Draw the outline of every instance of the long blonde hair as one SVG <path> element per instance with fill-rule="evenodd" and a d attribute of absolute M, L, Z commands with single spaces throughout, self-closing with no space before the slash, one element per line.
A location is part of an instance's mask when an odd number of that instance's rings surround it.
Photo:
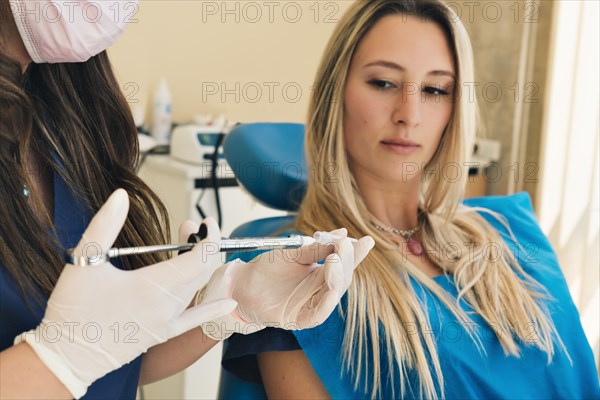
<path fill-rule="evenodd" d="M 454 57 L 457 89 L 474 80 L 473 56 L 468 34 L 456 14 L 440 0 L 369 0 L 355 2 L 341 20 L 327 46 L 316 77 L 317 86 L 310 101 L 306 130 L 306 150 L 311 172 L 306 196 L 301 207 L 295 228 L 301 231 L 331 230 L 344 225 L 352 237 L 371 235 L 377 245 L 358 268 L 348 292 L 343 353 L 346 369 L 353 377 L 355 389 L 362 383 L 371 397 L 382 396 L 381 353 L 386 351 L 389 371 L 399 370 L 400 396 L 406 394 L 409 371 L 415 371 L 419 379 L 419 396 L 429 398 L 444 397 L 444 380 L 434 339 L 419 328 L 416 333 L 406 327 L 429 327 L 428 316 L 410 282 L 411 278 L 438 297 L 466 327 L 470 319 L 457 303 L 463 299 L 492 327 L 506 355 L 519 356 L 519 342 L 531 343 L 531 332 L 518 329 L 533 324 L 536 337 L 533 344 L 546 353 L 550 363 L 557 344 L 564 349 L 543 301 L 549 298 L 545 290 L 525 272 L 497 232 L 477 211 L 491 214 L 509 228 L 500 215 L 489 210 L 469 208 L 461 204 L 468 174 L 454 180 L 440 179 L 439 172 L 447 165 L 465 166 L 475 136 L 477 107 L 472 98 L 458 95 L 453 99 L 453 112 L 437 150 L 425 169 L 419 204 L 422 214 L 422 240 L 431 260 L 448 274 L 452 274 L 459 294 L 458 299 L 453 299 L 432 279 L 401 255 L 396 244 L 387 235 L 373 228 L 374 217 L 367 209 L 348 166 L 343 137 L 343 105 L 344 87 L 353 56 L 361 40 L 377 21 L 387 15 L 412 15 L 437 24 L 445 32 Z M 476 334 L 468 332 L 480 350 L 484 351 Z M 388 375 L 392 391 L 396 386 L 394 374 Z M 453 251 L 434 251 L 450 243 Z M 490 248 L 498 249 L 500 257 L 489 256 Z M 378 324 L 385 328 L 382 336 Z"/>

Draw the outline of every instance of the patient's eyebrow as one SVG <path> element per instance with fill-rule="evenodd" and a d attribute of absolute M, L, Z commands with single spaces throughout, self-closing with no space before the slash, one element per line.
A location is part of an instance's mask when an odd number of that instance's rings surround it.
<path fill-rule="evenodd" d="M 378 66 L 387 68 L 395 70 L 402 72 L 406 71 L 406 68 L 392 61 L 380 60 L 368 63 L 364 66 L 365 68 L 373 66 Z M 446 70 L 433 70 L 426 75 L 441 76 L 447 76 L 455 80 L 455 75 L 451 72 Z"/>

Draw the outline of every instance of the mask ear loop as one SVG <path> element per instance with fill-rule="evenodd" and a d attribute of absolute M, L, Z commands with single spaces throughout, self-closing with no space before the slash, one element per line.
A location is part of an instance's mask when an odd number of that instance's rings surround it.
<path fill-rule="evenodd" d="M 9 5 L 9 10 L 13 17 L 21 38 L 29 55 L 34 63 L 38 64 L 44 62 L 38 50 L 39 45 L 38 44 L 29 20 L 26 16 L 27 13 L 25 0 L 10 0 Z"/>

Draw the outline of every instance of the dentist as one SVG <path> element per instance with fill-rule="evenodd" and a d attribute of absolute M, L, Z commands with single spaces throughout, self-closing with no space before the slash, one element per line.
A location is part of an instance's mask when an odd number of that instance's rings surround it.
<path fill-rule="evenodd" d="M 64 249 L 75 247 L 75 255 L 83 257 L 114 246 L 129 247 L 169 242 L 167 212 L 158 198 L 133 172 L 138 158 L 137 134 L 129 109 L 115 78 L 105 51 L 122 33 L 133 1 L 102 1 L 0 0 L 0 202 L 0 398 L 135 398 L 137 386 L 167 377 L 189 366 L 215 344 L 233 333 L 250 333 L 272 325 L 290 329 L 308 328 L 325 321 L 351 283 L 353 270 L 372 248 L 374 241 L 366 236 L 353 246 L 343 230 L 334 232 L 342 237 L 334 247 L 317 245 L 290 253 L 276 252 L 247 264 L 237 261 L 223 265 L 211 242 L 219 241 L 220 233 L 213 219 L 202 221 L 209 236 L 188 253 L 169 259 L 157 253 L 138 255 L 85 268 L 63 263 Z M 189 220 L 180 227 L 180 240 L 200 228 Z M 314 263 L 325 258 L 322 267 Z"/>

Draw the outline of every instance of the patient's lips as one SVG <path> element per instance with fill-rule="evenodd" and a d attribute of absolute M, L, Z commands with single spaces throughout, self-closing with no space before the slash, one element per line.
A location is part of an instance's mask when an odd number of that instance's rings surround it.
<path fill-rule="evenodd" d="M 408 155 L 412 154 L 417 151 L 420 147 L 420 145 L 408 139 L 398 138 L 390 138 L 380 141 L 381 145 L 387 150 L 401 155 Z"/>

